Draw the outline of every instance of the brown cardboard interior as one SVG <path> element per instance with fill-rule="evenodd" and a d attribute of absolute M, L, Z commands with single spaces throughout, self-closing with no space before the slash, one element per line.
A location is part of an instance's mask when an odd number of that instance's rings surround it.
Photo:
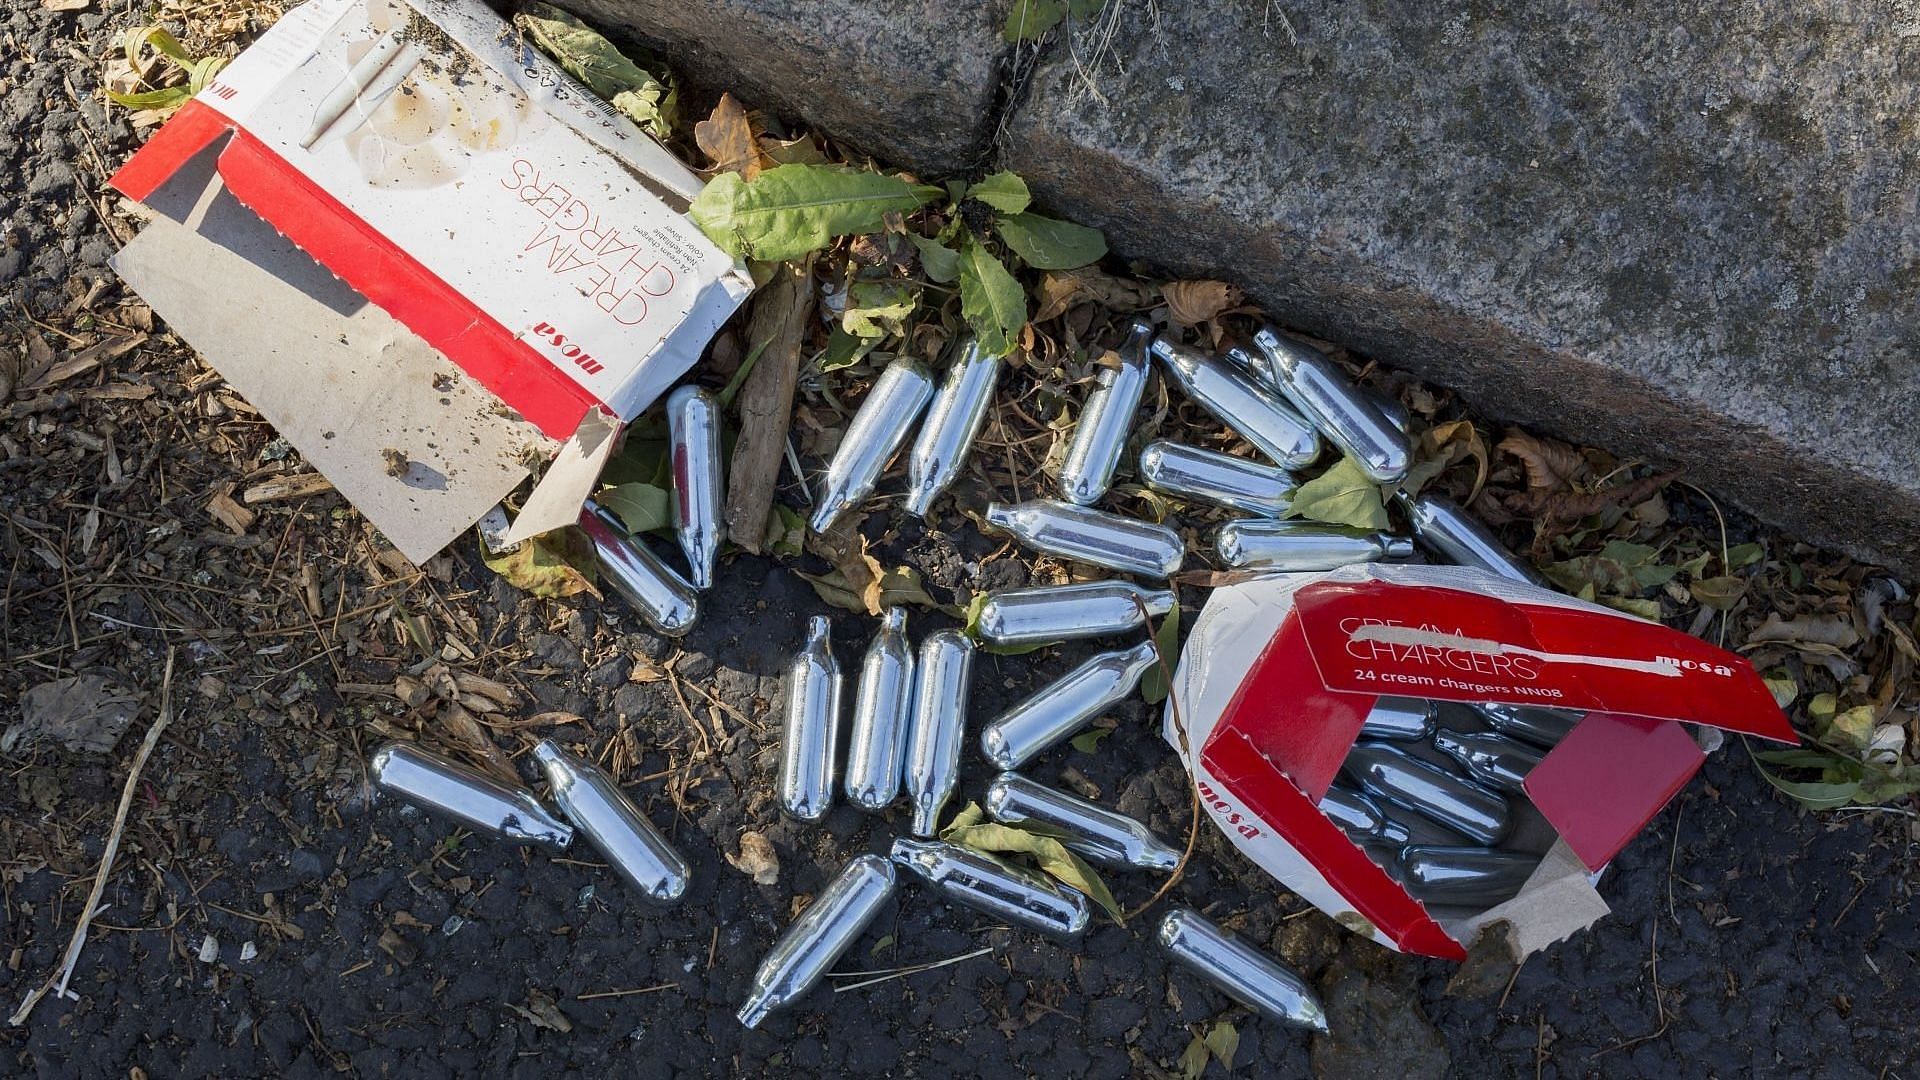
<path fill-rule="evenodd" d="M 526 462 L 550 453 L 553 443 L 500 406 L 499 400 L 405 327 L 353 291 L 224 190 L 214 165 L 221 140 L 181 168 L 150 202 L 157 215 L 113 263 L 131 287 L 410 559 L 424 561 L 445 547 L 527 476 Z"/>

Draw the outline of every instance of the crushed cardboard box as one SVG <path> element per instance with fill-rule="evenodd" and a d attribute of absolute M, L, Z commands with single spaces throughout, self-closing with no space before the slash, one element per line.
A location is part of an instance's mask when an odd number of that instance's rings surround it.
<path fill-rule="evenodd" d="M 683 215 L 701 180 L 640 130 L 566 75 L 477 0 L 313 0 L 293 9 L 168 122 L 111 183 L 152 210 L 152 221 L 114 262 L 124 278 L 408 557 L 423 562 L 479 519 L 546 457 L 554 461 L 503 539 L 508 543 L 574 521 L 621 429 L 686 372 L 752 288 L 744 266 L 718 249 Z"/>
<path fill-rule="evenodd" d="M 1402 951 L 1460 960 L 1483 927 L 1504 921 L 1512 950 L 1522 957 L 1591 924 L 1608 911 L 1593 884 L 1598 873 L 1691 778 L 1705 759 L 1701 736 L 1730 731 L 1792 743 L 1798 736 L 1746 659 L 1664 626 L 1547 590 L 1460 567 L 1365 564 L 1318 574 L 1267 575 L 1215 589 L 1192 628 L 1175 680 L 1164 732 L 1193 776 L 1208 814 L 1237 848 L 1279 881 L 1344 925 Z M 1318 807 L 1354 746 L 1369 713 L 1381 697 L 1548 707 L 1585 714 L 1525 778 L 1525 798 L 1513 798 L 1515 825 L 1502 846 L 1535 855 L 1540 861 L 1514 898 L 1480 911 L 1431 911 Z"/>

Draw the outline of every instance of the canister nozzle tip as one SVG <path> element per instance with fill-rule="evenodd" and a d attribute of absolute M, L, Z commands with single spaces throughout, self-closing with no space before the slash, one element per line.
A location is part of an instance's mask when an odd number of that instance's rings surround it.
<path fill-rule="evenodd" d="M 772 1011 L 772 1004 L 764 994 L 755 994 L 740 1009 L 737 1014 L 739 1021 L 749 1029 L 757 1028 L 758 1024 Z"/>

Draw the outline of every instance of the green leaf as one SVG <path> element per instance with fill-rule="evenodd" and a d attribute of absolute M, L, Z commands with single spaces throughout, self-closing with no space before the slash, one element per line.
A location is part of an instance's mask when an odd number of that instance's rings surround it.
<path fill-rule="evenodd" d="M 1835 809 L 1850 804 L 1861 787 L 1859 780 L 1839 783 L 1787 781 L 1756 762 L 1756 768 L 1772 786 L 1811 809 L 1818 810 Z"/>
<path fill-rule="evenodd" d="M 835 325 L 831 330 L 827 347 L 822 354 L 819 366 L 820 372 L 829 372 L 850 366 L 861 359 L 879 343 L 880 338 L 867 339 L 853 335 L 840 325 Z"/>
<path fill-rule="evenodd" d="M 869 955 L 876 955 L 881 951 L 895 945 L 895 935 L 888 934 L 881 937 L 869 950 Z"/>
<path fill-rule="evenodd" d="M 1124 925 L 1124 916 L 1107 886 L 1090 866 L 1067 849 L 1060 839 L 1023 828 L 993 823 L 961 824 L 957 817 L 955 823 L 940 833 L 943 839 L 991 855 L 1014 853 L 1030 856 L 1044 873 L 1083 893 L 1100 906 L 1119 924 Z"/>
<path fill-rule="evenodd" d="M 635 63 L 598 32 L 564 10 L 536 1 L 524 4 L 514 20 L 542 51 L 554 59 L 565 71 L 657 137 L 671 135 L 677 95 L 665 80 Z"/>
<path fill-rule="evenodd" d="M 1077 750 L 1083 753 L 1092 754 L 1096 752 L 1100 742 L 1113 733 L 1115 727 L 1095 726 L 1073 737 L 1070 741 L 1072 746 Z"/>
<path fill-rule="evenodd" d="M 735 398 L 761 356 L 772 341 L 771 336 L 755 345 L 742 361 L 727 383 L 717 395 L 719 403 L 723 409 L 730 409 Z"/>
<path fill-rule="evenodd" d="M 1357 463 L 1348 456 L 1343 458 L 1320 476 L 1306 482 L 1297 489 L 1285 516 L 1372 530 L 1388 529 L 1391 524 L 1383 499 L 1380 486 L 1366 476 Z"/>
<path fill-rule="evenodd" d="M 538 597 L 559 598 L 592 591 L 597 562 L 590 540 L 579 529 L 570 527 L 536 536 L 503 555 L 488 554 L 483 546 L 483 562 L 512 585 Z"/>
<path fill-rule="evenodd" d="M 936 240 L 908 232 L 908 238 L 918 250 L 922 267 L 930 281 L 940 284 L 951 284 L 958 278 L 960 271 L 960 254 Z"/>
<path fill-rule="evenodd" d="M 657 83 L 643 89 L 622 91 L 609 100 L 612 106 L 657 139 L 665 140 L 672 135 L 674 119 L 677 114 L 677 91 Z"/>
<path fill-rule="evenodd" d="M 1169 693 L 1171 670 L 1177 667 L 1179 656 L 1180 606 L 1176 600 L 1155 632 L 1155 644 L 1164 663 L 1157 663 L 1145 672 L 1141 681 L 1141 695 L 1147 704 L 1156 705 L 1165 700 Z"/>
<path fill-rule="evenodd" d="M 776 503 L 773 508 L 774 512 L 769 518 L 767 533 L 762 545 L 776 553 L 797 557 L 803 553 L 806 528 L 805 518 L 792 508 Z"/>
<path fill-rule="evenodd" d="M 1205 1036 L 1205 1043 L 1213 1058 L 1219 1061 L 1224 1069 L 1231 1071 L 1233 1067 L 1233 1060 L 1239 1046 L 1239 1037 L 1236 1027 L 1228 1021 L 1221 1020 L 1214 1023 Z"/>
<path fill-rule="evenodd" d="M 904 283 L 896 281 L 863 281 L 855 281 L 849 289 L 840 325 L 847 333 L 863 340 L 881 340 L 887 336 L 903 332 L 905 320 L 918 304 L 917 292 Z"/>
<path fill-rule="evenodd" d="M 1030 266 L 1041 270 L 1068 270 L 1085 266 L 1103 257 L 1108 249 L 1103 236 L 1099 230 L 1032 213 L 1019 213 L 998 218 L 997 233 L 1011 250 Z"/>
<path fill-rule="evenodd" d="M 652 483 L 636 483 L 620 484 L 603 489 L 597 497 L 598 501 L 618 516 L 629 532 L 635 535 L 672 529 L 671 492 Z"/>
<path fill-rule="evenodd" d="M 1012 350 L 1027 320 L 1026 295 L 1018 283 L 1004 265 L 971 235 L 965 235 L 960 250 L 960 272 L 961 310 L 984 351 L 995 356 L 1003 356 Z"/>
<path fill-rule="evenodd" d="M 110 89 L 106 92 L 113 102 L 129 109 L 150 109 L 165 111 L 179 109 L 193 96 L 185 86 L 157 90 L 132 93 L 121 93 Z"/>
<path fill-rule="evenodd" d="M 1068 13 L 1067 0 L 1015 0 L 1002 27 L 1003 40 L 1011 43 L 1037 39 L 1062 21 Z"/>
<path fill-rule="evenodd" d="M 1211 1052 L 1204 1039 L 1198 1035 L 1193 1035 L 1183 1052 L 1178 1064 L 1181 1080 L 1199 1080 L 1204 1074 L 1211 1057 Z"/>
<path fill-rule="evenodd" d="M 1779 707 L 1784 710 L 1799 696 L 1800 690 L 1797 682 L 1791 674 L 1784 669 L 1776 669 L 1763 676 L 1763 681 Z"/>
<path fill-rule="evenodd" d="M 689 207 L 689 216 L 711 240 L 728 252 L 767 261 L 796 259 L 827 246 L 837 237 L 873 232 L 882 227 L 886 213 L 912 211 L 939 189 L 916 187 L 900 177 L 844 167 L 795 164 L 768 169 L 750 182 L 731 172 L 714 177 Z"/>
<path fill-rule="evenodd" d="M 1660 602 L 1656 599 L 1644 599 L 1606 596 L 1599 598 L 1599 602 L 1606 606 L 1628 613 L 1647 620 L 1656 622 L 1660 621 L 1662 613 Z"/>
<path fill-rule="evenodd" d="M 795 572 L 809 583 L 821 600 L 835 607 L 863 614 L 867 612 L 867 606 L 861 594 L 852 587 L 843 574 L 837 571 L 821 575 L 810 574 L 803 571 Z"/>
<path fill-rule="evenodd" d="M 1642 590 L 1662 585 L 1677 575 L 1680 568 L 1675 565 L 1667 565 L 1656 562 L 1661 550 L 1650 546 L 1618 540 L 1614 540 L 1607 543 L 1600 553 L 1599 559 L 1618 565 L 1621 590 L 1626 592 L 1628 583 Z"/>
<path fill-rule="evenodd" d="M 1693 581 L 1689 586 L 1689 592 L 1696 601 L 1714 610 L 1726 611 L 1732 608 L 1745 593 L 1748 584 L 1745 579 L 1729 576 L 1723 576 Z"/>
<path fill-rule="evenodd" d="M 1825 734 L 1831 743 L 1850 751 L 1863 751 L 1871 742 L 1875 726 L 1875 710 L 1873 706 L 1858 706 L 1833 716 L 1826 726 Z"/>
<path fill-rule="evenodd" d="M 966 189 L 966 198 L 977 200 L 1006 215 L 1018 215 L 1026 210 L 1031 201 L 1031 196 L 1027 185 L 1023 179 L 1011 171 L 1002 171 L 993 174 Z"/>
<path fill-rule="evenodd" d="M 983 808 L 976 802 L 971 801 L 955 815 L 946 828 L 941 831 L 940 835 L 944 839 L 954 830 L 963 829 L 986 821 L 986 815 Z"/>
<path fill-rule="evenodd" d="M 1725 558 L 1726 568 L 1729 573 L 1758 561 L 1764 557 L 1765 549 L 1763 544 L 1756 542 L 1748 542 L 1729 548 Z"/>

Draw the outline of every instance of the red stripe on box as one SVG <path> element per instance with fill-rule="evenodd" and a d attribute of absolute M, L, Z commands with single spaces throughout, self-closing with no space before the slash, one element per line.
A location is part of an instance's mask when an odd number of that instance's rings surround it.
<path fill-rule="evenodd" d="M 1208 772 L 1223 783 L 1238 802 L 1303 855 L 1356 911 L 1404 952 L 1455 960 L 1466 960 L 1466 950 L 1437 924 L 1416 901 L 1318 809 L 1317 805 L 1257 750 L 1250 739 L 1238 731 L 1222 726 L 1208 740 L 1200 755 Z"/>
<path fill-rule="evenodd" d="M 184 107 L 110 182 L 133 199 L 145 199 L 189 157 L 227 129 L 235 135 L 219 159 L 219 171 L 234 196 L 360 293 L 418 334 L 552 439 L 565 440 L 575 432 L 588 410 L 605 405 L 454 288 L 427 269 L 248 132 L 213 109 L 195 100 Z"/>

